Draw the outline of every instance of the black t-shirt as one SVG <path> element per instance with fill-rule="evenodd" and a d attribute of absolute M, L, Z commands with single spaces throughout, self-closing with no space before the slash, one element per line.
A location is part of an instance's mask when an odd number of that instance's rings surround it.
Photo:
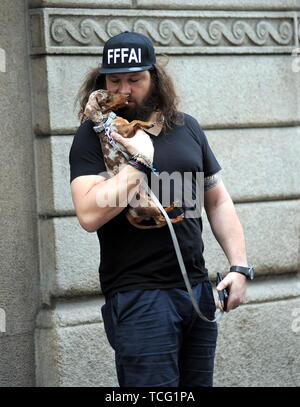
<path fill-rule="evenodd" d="M 100 263 L 99 270 L 101 287 L 104 295 L 109 296 L 116 292 L 140 288 L 147 289 L 162 288 L 185 287 L 169 231 L 167 226 L 154 229 L 138 229 L 131 225 L 125 215 L 127 207 L 122 212 L 101 227 L 97 232 L 100 244 Z M 158 173 L 192 173 L 203 172 L 205 177 L 210 176 L 218 172 L 221 168 L 209 146 L 205 134 L 196 120 L 187 114 L 183 114 L 183 125 L 177 125 L 167 132 L 162 132 L 157 136 L 151 136 L 154 146 L 154 158 L 153 165 Z M 93 123 L 88 120 L 80 126 L 74 138 L 70 153 L 70 159 L 71 181 L 78 176 L 87 175 L 96 175 L 106 171 L 98 135 L 93 131 Z M 175 230 L 190 281 L 192 285 L 207 279 L 207 271 L 203 257 L 202 224 L 201 217 L 188 217 L 173 225 Z M 174 196 L 171 181 L 170 186 L 171 203 Z M 193 195 L 195 177 L 193 177 Z M 181 206 L 185 209 L 185 200 Z"/>

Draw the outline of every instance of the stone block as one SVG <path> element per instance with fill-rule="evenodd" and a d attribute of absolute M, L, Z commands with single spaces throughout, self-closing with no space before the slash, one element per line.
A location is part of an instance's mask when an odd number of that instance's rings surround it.
<path fill-rule="evenodd" d="M 88 8 L 130 8 L 132 5 L 132 0 L 112 0 L 114 1 L 108 0 L 29 0 L 29 8 L 46 7 L 54 7 L 63 8 L 61 7 Z"/>
<path fill-rule="evenodd" d="M 98 294 L 100 289 L 98 269 L 100 260 L 99 242 L 96 233 L 89 233 L 82 229 L 75 217 L 67 217 L 63 218 L 56 218 L 45 220 L 40 220 L 40 229 L 41 261 L 41 283 L 42 301 L 49 305 L 51 296 L 65 296 L 69 297 L 80 296 L 90 294 Z"/>
<path fill-rule="evenodd" d="M 215 367 L 214 386 L 219 387 L 300 387 L 300 361 L 298 349 L 299 345 L 299 335 L 300 329 L 295 329 L 295 311 L 300 309 L 300 298 L 288 300 L 242 306 L 228 314 L 223 319 L 219 326 L 219 335 L 216 356 Z"/>
<path fill-rule="evenodd" d="M 240 221 L 243 227 L 245 236 L 248 260 L 249 264 L 254 264 L 257 275 L 278 274 L 300 271 L 299 242 L 300 209 L 299 200 L 289 200 L 291 201 L 251 203 L 235 205 Z M 228 271 L 229 264 L 222 250 L 215 239 L 205 215 L 204 220 L 204 233 L 203 233 L 205 249 L 204 256 L 206 260 L 206 264 L 211 276 L 215 276 L 215 272 L 219 271 L 224 273 Z"/>
<path fill-rule="evenodd" d="M 35 321 L 35 317 L 39 294 L 38 256 L 37 254 L 38 242 L 36 234 L 36 215 L 21 210 L 13 209 L 9 210 L 1 211 L 0 233 L 1 237 L 0 242 L 0 251 L 1 255 L 0 274 L 1 278 L 0 291 L 0 307 L 5 311 L 6 317 L 6 331 L 8 335 L 20 334 L 28 332 L 33 328 Z"/>
<path fill-rule="evenodd" d="M 263 56 L 255 57 L 246 55 L 233 58 L 229 56 L 195 57 L 180 56 L 171 58 L 168 67 L 168 71 L 175 80 L 177 92 L 181 99 L 180 108 L 198 119 L 204 128 L 262 127 L 290 125 L 299 123 L 297 95 L 295 91 L 296 85 L 296 75 L 292 72 L 290 56 Z"/>
<path fill-rule="evenodd" d="M 53 136 L 51 137 L 40 137 L 36 139 L 36 151 L 38 172 L 37 177 L 38 186 L 37 190 L 38 196 L 38 213 L 41 215 L 69 215 L 74 213 L 74 209 L 71 195 L 70 180 L 69 155 L 73 137 L 69 136 Z"/>
<path fill-rule="evenodd" d="M 252 281 L 247 284 L 247 288 L 246 295 L 244 303 L 246 304 L 257 303 L 265 303 L 273 301 L 277 301 L 287 299 L 294 299 L 300 296 L 300 271 L 299 272 L 273 276 L 275 275 L 256 278 Z"/>
<path fill-rule="evenodd" d="M 300 8 L 297 0 L 281 0 L 271 3 L 267 0 L 213 0 L 215 1 L 206 0 L 199 2 L 199 0 L 186 0 L 183 4 L 181 0 L 114 0 L 113 2 L 110 0 L 29 0 L 29 8 L 44 7 L 63 7 L 86 8 L 123 8 L 154 9 L 160 9 L 164 10 L 168 9 L 185 10 L 190 9 L 195 10 L 199 9 L 206 10 L 247 10 L 251 11 L 260 10 L 299 10 Z"/>
<path fill-rule="evenodd" d="M 84 58 L 75 56 L 62 59 L 59 64 L 56 56 L 51 62 L 47 57 L 36 57 L 31 61 L 33 82 L 33 103 L 34 107 L 33 126 L 35 133 L 39 135 L 60 134 L 72 134 L 79 124 L 77 116 L 74 110 L 74 104 L 77 93 L 87 71 L 92 67 L 92 63 L 89 57 Z M 96 59 L 92 62 L 97 65 Z M 70 63 L 72 66 L 67 67 Z M 51 86 L 47 85 L 51 82 Z"/>
<path fill-rule="evenodd" d="M 213 9 L 220 10 L 247 10 L 251 11 L 258 10 L 295 10 L 300 9 L 299 4 L 296 0 L 282 0 L 274 2 L 271 2 L 267 0 L 242 0 L 244 1 L 236 0 L 213 0 L 215 1 L 206 0 L 199 2 L 199 0 L 185 0 L 184 4 L 181 0 L 137 0 L 137 7 L 151 9 L 163 9 L 161 10 L 170 9 L 185 9 L 183 10 L 191 9 L 198 10 L 196 9 L 209 10 Z"/>
<path fill-rule="evenodd" d="M 234 201 L 251 201 L 274 200 L 274 199 L 299 197 L 300 193 L 300 189 L 298 175 L 300 172 L 300 165 L 298 157 L 298 153 L 300 150 L 300 127 L 288 127 L 286 128 L 269 128 L 218 130 L 214 130 L 206 131 L 207 138 L 222 168 L 222 178 L 231 196 Z M 276 179 L 276 183 L 272 181 Z"/>
<path fill-rule="evenodd" d="M 0 387 L 35 387 L 35 376 L 34 367 L 35 363 L 34 356 L 34 345 L 32 332 L 20 335 L 7 335 L 0 332 Z"/>
<path fill-rule="evenodd" d="M 42 387 L 89 387 L 118 386 L 115 372 L 113 351 L 108 343 L 101 319 L 101 308 L 104 299 L 99 299 L 65 303 L 58 303 L 55 309 L 51 311 L 42 311 L 38 317 L 35 336 L 37 369 L 37 386 Z"/>
<path fill-rule="evenodd" d="M 31 60 L 32 91 L 32 106 L 33 104 L 32 121 L 33 127 L 35 134 L 47 134 L 49 131 L 51 120 L 50 114 L 52 115 L 53 106 L 51 106 L 51 101 L 48 97 L 49 88 L 56 85 L 51 84 L 49 87 L 48 78 L 48 73 L 47 60 L 42 57 L 37 57 Z"/>

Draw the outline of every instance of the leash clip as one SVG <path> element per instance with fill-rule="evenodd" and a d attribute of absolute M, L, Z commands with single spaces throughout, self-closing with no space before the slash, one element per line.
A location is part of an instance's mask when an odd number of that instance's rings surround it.
<path fill-rule="evenodd" d="M 110 134 L 110 126 L 112 122 L 116 117 L 116 114 L 114 112 L 110 112 L 106 121 L 103 125 L 105 133 L 105 134 L 108 138 L 109 142 L 113 145 L 114 149 L 115 147 L 116 146 L 114 141 Z"/>

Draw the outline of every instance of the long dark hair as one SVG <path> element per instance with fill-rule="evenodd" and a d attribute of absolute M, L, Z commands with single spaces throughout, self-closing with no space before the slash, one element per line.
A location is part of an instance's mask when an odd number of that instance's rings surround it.
<path fill-rule="evenodd" d="M 153 95 L 155 98 L 157 109 L 159 111 L 164 124 L 164 129 L 166 130 L 170 128 L 175 124 L 180 124 L 180 116 L 177 108 L 178 104 L 178 100 L 172 80 L 165 70 L 162 65 L 157 63 L 149 70 L 153 85 Z M 79 90 L 75 101 L 75 105 L 79 102 L 80 109 L 78 113 L 78 117 L 81 123 L 84 121 L 84 110 L 89 98 L 90 94 L 97 89 L 105 89 L 106 86 L 105 81 L 105 75 L 99 73 L 99 67 L 90 70 L 86 76 L 84 81 Z"/>

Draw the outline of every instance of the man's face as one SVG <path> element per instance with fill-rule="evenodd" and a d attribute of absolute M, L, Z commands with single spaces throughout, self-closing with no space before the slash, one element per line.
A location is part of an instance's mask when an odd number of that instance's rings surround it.
<path fill-rule="evenodd" d="M 142 71 L 140 72 L 129 73 L 111 74 L 106 74 L 106 89 L 114 93 L 120 93 L 126 95 L 128 98 L 128 104 L 124 108 L 120 109 L 122 116 L 129 120 L 138 119 L 143 120 L 138 117 L 141 109 L 144 111 L 147 101 L 151 95 L 152 89 L 152 85 L 151 76 L 149 71 Z"/>

